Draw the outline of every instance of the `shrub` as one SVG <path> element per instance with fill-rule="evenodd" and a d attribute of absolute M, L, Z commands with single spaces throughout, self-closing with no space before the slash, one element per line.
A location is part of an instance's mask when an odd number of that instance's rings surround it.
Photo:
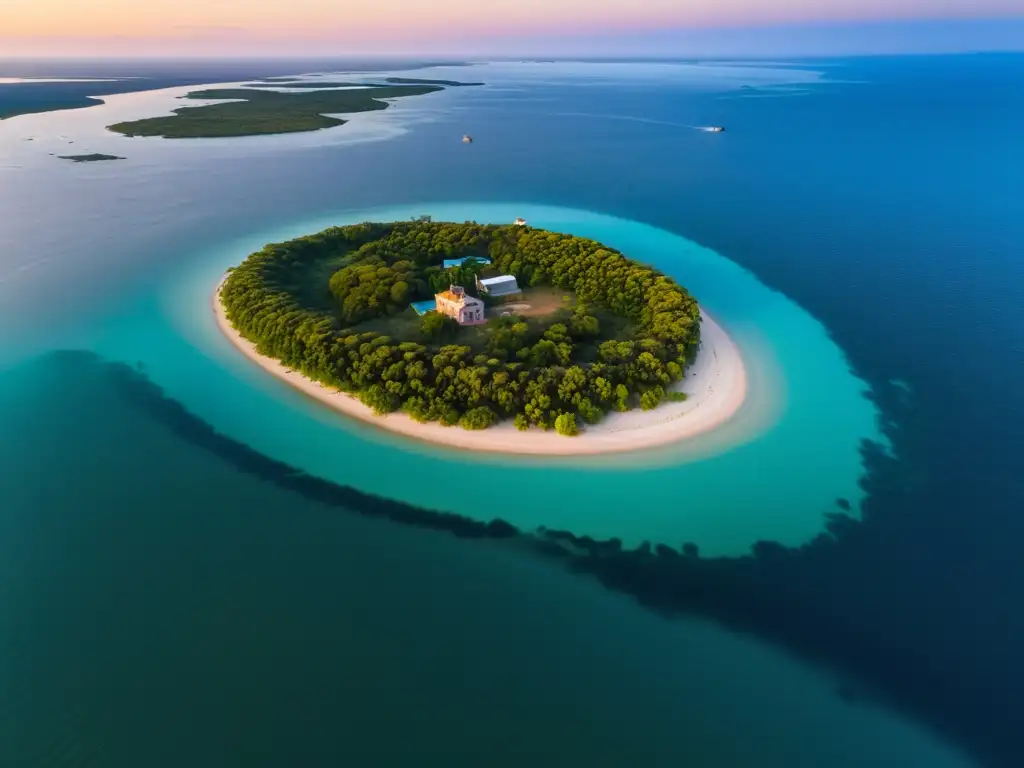
<path fill-rule="evenodd" d="M 554 425 L 558 434 L 565 436 L 573 436 L 577 435 L 579 431 L 576 420 L 575 414 L 563 413 L 556 417 Z"/>
<path fill-rule="evenodd" d="M 361 392 L 359 396 L 360 401 L 365 405 L 371 408 L 375 414 L 380 415 L 386 414 L 395 411 L 398 405 L 396 398 L 384 387 L 378 384 L 374 384 Z"/>
<path fill-rule="evenodd" d="M 458 422 L 460 426 L 466 429 L 478 430 L 485 429 L 495 423 L 498 419 L 497 415 L 489 408 L 485 406 L 481 406 L 472 409 L 466 412 Z"/>
<path fill-rule="evenodd" d="M 642 393 L 640 400 L 640 405 L 643 410 L 651 410 L 658 406 L 664 397 L 664 389 L 660 386 L 655 386 Z"/>

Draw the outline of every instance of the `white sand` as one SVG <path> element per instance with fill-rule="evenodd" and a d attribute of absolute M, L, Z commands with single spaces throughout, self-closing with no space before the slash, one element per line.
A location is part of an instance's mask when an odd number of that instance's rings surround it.
<path fill-rule="evenodd" d="M 379 416 L 353 396 L 329 388 L 289 369 L 278 361 L 257 353 L 255 345 L 241 337 L 228 320 L 219 296 L 219 284 L 212 299 L 218 327 L 239 351 L 264 370 L 325 405 L 346 415 L 408 437 L 466 450 L 536 455 L 578 455 L 629 451 L 675 443 L 712 430 L 728 421 L 739 409 L 746 396 L 747 378 L 739 350 L 723 329 L 702 310 L 702 345 L 696 361 L 687 371 L 685 379 L 673 388 L 689 395 L 685 402 L 666 402 L 651 411 L 634 410 L 625 413 L 611 412 L 599 425 L 586 427 L 580 435 L 571 438 L 534 428 L 525 432 L 517 430 L 509 420 L 480 431 L 466 430 L 459 427 L 444 427 L 437 423 L 420 424 L 401 412 Z"/>

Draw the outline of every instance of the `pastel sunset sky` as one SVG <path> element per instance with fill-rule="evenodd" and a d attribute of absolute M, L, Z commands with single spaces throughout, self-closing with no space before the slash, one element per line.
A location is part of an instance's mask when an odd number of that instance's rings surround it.
<path fill-rule="evenodd" d="M 208 55 L 483 54 L 525 53 L 693 55 L 753 53 L 828 53 L 1016 49 L 1024 47 L 1024 0 L 0 0 L 0 55 L 58 55 Z"/>

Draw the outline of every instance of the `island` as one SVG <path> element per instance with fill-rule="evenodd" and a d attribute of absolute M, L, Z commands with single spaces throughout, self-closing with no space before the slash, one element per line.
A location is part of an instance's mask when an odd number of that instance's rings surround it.
<path fill-rule="evenodd" d="M 68 160 L 77 163 L 85 163 L 121 160 L 126 159 L 123 157 L 98 153 L 71 155 L 63 156 L 58 156 L 59 159 Z"/>
<path fill-rule="evenodd" d="M 110 125 L 108 130 L 131 137 L 196 138 L 222 138 L 315 131 L 342 125 L 347 121 L 334 115 L 387 109 L 389 105 L 385 100 L 426 94 L 443 90 L 441 85 L 382 85 L 363 88 L 341 88 L 322 90 L 303 89 L 292 83 L 282 86 L 299 92 L 286 92 L 249 88 L 206 89 L 187 93 L 183 99 L 216 101 L 220 103 L 178 108 L 169 116 L 149 118 Z"/>
<path fill-rule="evenodd" d="M 240 87 L 245 88 L 268 89 L 276 88 L 291 89 L 314 89 L 387 87 L 387 84 L 364 83 L 353 81 L 319 81 L 301 80 L 275 82 L 269 81 L 261 81 L 242 84 Z"/>
<path fill-rule="evenodd" d="M 247 356 L 265 370 L 337 410 L 407 436 L 467 449 L 530 454 L 601 453 L 662 445 L 713 429 L 731 418 L 746 397 L 746 375 L 736 346 L 676 281 L 594 240 L 518 225 L 434 222 L 426 216 L 412 221 L 350 225 L 262 248 L 229 271 L 215 292 L 213 303 L 220 329 Z"/>
<path fill-rule="evenodd" d="M 393 84 L 401 84 L 410 85 L 414 84 L 423 85 L 436 85 L 448 87 L 467 87 L 482 86 L 486 84 L 482 82 L 469 82 L 439 79 L 432 79 L 397 77 L 386 77 L 385 82 Z"/>
<path fill-rule="evenodd" d="M 484 82 L 466 82 L 450 80 L 437 80 L 417 78 L 388 77 L 383 79 L 384 83 L 375 83 L 351 81 L 333 81 L 301 80 L 295 79 L 288 81 L 263 81 L 244 84 L 245 88 L 271 88 L 310 89 L 386 87 L 393 85 L 426 85 L 444 87 L 464 87 L 483 86 Z"/>

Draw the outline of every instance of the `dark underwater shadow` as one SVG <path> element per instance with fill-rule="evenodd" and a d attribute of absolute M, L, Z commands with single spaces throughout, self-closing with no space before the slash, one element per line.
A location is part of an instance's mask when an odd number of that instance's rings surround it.
<path fill-rule="evenodd" d="M 827 517 L 826 531 L 804 546 L 792 549 L 770 541 L 757 542 L 748 556 L 701 558 L 697 544 L 645 544 L 627 551 L 617 539 L 601 541 L 562 530 L 522 531 L 501 519 L 486 523 L 382 498 L 315 477 L 222 434 L 167 395 L 139 369 L 86 352 L 62 350 L 47 357 L 64 382 L 88 377 L 112 388 L 118 397 L 183 439 L 259 479 L 343 511 L 472 538 L 502 540 L 598 579 L 607 588 L 625 593 L 662 615 L 696 614 L 777 644 L 804 658 L 831 666 L 851 681 L 836 692 L 853 705 L 862 697 L 876 697 L 924 722 L 991 766 L 1018 766 L 1024 750 L 1020 732 L 1024 710 L 1024 676 L 1013 638 L 1020 638 L 1009 618 L 982 655 L 976 649 L 987 644 L 970 625 L 963 627 L 963 600 L 974 600 L 982 621 L 1018 614 L 1019 591 L 1010 590 L 1006 600 L 992 595 L 989 583 L 968 573 L 981 545 L 993 558 L 1020 552 L 1020 540 L 1003 536 L 1004 548 L 994 549 L 990 538 L 968 537 L 970 515 L 954 514 L 965 499 L 950 499 L 944 514 L 929 507 L 921 489 L 928 486 L 876 443 L 863 443 L 865 498 L 860 522 L 847 515 L 843 499 Z M 915 419 L 914 407 L 902 386 L 878 387 L 874 396 L 887 417 L 883 425 L 897 456 L 915 447 L 901 426 Z"/>

